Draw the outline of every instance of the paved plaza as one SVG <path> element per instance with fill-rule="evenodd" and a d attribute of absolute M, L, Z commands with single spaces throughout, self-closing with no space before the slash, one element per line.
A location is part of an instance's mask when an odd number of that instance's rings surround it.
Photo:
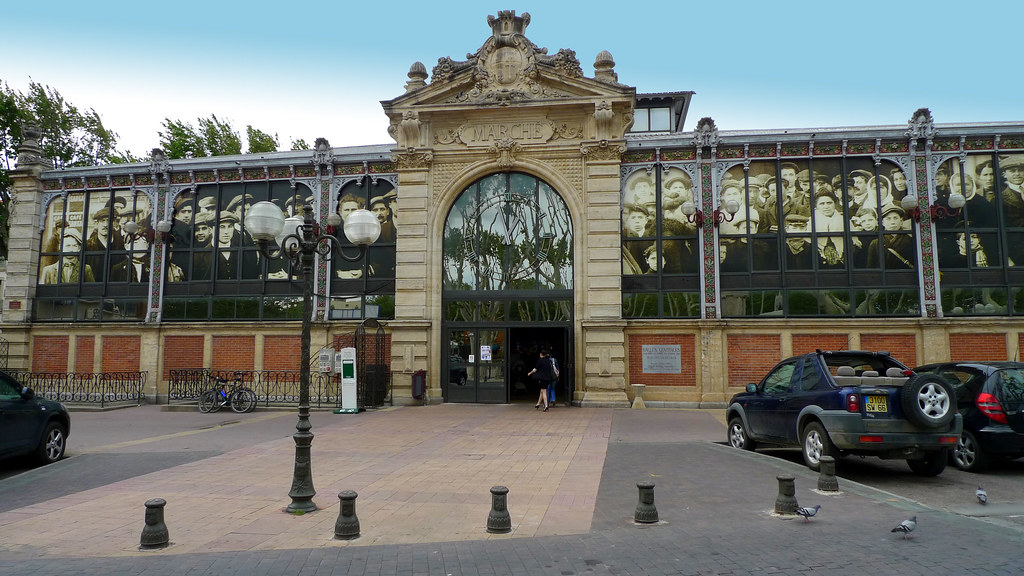
<path fill-rule="evenodd" d="M 787 460 L 736 450 L 722 444 L 726 434 L 721 410 L 623 410 L 557 407 L 544 414 L 527 405 L 446 405 L 403 407 L 319 419 L 313 430 L 312 466 L 318 511 L 304 515 L 286 514 L 295 446 L 288 436 L 235 450 L 0 512 L 0 574 L 306 575 L 473 574 L 639 575 L 644 574 L 1019 574 L 1024 563 L 1021 529 L 933 508 L 841 479 L 839 493 L 816 492 L 817 474 Z M 163 497 L 171 545 L 160 550 L 139 550 L 146 500 Z M 800 505 L 822 504 L 822 511 L 811 521 L 773 514 L 779 475 L 794 475 Z M 360 537 L 350 541 L 333 539 L 342 490 L 356 490 Z M 512 529 L 507 535 L 486 532 L 492 486 L 507 486 Z M 654 481 L 659 523 L 639 526 L 633 522 L 640 481 Z M 888 529 L 915 514 L 920 526 L 906 540 Z M 295 420 L 280 417 L 257 426 Z"/>

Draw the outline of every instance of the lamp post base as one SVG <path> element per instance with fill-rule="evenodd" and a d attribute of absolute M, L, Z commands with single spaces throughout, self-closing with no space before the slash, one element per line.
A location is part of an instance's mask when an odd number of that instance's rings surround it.
<path fill-rule="evenodd" d="M 311 470 L 311 444 L 314 436 L 309 430 L 308 415 L 305 420 L 300 418 L 299 429 L 293 436 L 296 445 L 293 477 L 291 489 L 288 496 L 293 500 L 284 511 L 301 514 L 317 510 L 317 506 L 312 500 L 316 493 L 313 484 Z"/>

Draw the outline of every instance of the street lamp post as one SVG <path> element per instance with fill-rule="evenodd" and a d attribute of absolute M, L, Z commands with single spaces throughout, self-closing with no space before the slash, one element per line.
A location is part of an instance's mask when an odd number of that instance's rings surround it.
<path fill-rule="evenodd" d="M 302 217 L 293 216 L 286 219 L 282 211 L 271 202 L 261 201 L 250 207 L 245 217 L 245 227 L 257 242 L 261 254 L 269 259 L 288 258 L 302 272 L 303 286 L 300 383 L 297 430 L 293 437 L 296 446 L 292 485 L 289 494 L 291 502 L 285 510 L 290 513 L 303 513 L 317 510 L 316 504 L 311 500 L 315 495 L 311 470 L 311 445 L 313 437 L 309 420 L 310 356 L 310 340 L 314 267 L 316 253 L 329 260 L 336 256 L 352 263 L 363 259 L 368 248 L 380 235 L 380 224 L 375 215 L 364 209 L 353 211 L 344 223 L 344 235 L 360 249 L 357 255 L 347 255 L 338 239 L 322 229 L 314 219 L 311 205 L 304 205 Z M 327 227 L 335 228 L 342 218 L 333 212 L 324 220 Z M 276 239 L 278 248 L 273 250 L 269 243 Z"/>

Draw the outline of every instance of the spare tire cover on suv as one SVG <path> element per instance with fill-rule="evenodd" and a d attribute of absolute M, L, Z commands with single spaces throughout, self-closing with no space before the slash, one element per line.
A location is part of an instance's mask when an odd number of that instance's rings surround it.
<path fill-rule="evenodd" d="M 956 398 L 952 388 L 945 380 L 938 376 L 930 374 L 915 374 L 903 386 L 900 393 L 901 404 L 906 417 L 911 422 L 919 426 L 927 428 L 938 428 L 948 426 L 953 420 L 957 411 Z"/>

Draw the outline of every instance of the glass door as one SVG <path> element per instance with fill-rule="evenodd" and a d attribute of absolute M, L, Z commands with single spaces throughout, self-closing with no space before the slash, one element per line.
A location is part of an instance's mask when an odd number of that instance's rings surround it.
<path fill-rule="evenodd" d="M 478 366 L 477 402 L 484 403 L 508 403 L 508 388 L 506 376 L 506 329 L 479 329 Z"/>
<path fill-rule="evenodd" d="M 506 371 L 505 329 L 457 330 L 448 330 L 448 352 L 446 364 L 445 391 L 445 401 L 463 403 L 508 403 L 508 391 Z"/>

